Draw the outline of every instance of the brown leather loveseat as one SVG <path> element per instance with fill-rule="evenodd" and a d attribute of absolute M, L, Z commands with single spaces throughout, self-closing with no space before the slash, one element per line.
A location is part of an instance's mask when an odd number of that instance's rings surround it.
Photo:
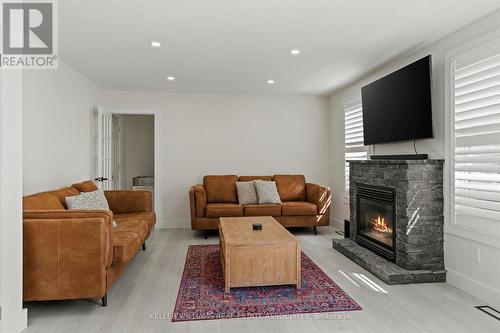
<path fill-rule="evenodd" d="M 318 184 L 306 183 L 304 175 L 245 176 L 227 175 L 208 175 L 203 178 L 203 184 L 192 186 L 189 193 L 190 201 L 191 225 L 193 230 L 201 230 L 218 229 L 219 217 L 260 216 L 272 216 L 285 227 L 299 227 L 312 226 L 316 235 L 316 227 L 329 225 L 331 196 L 330 188 Z M 275 181 L 282 204 L 263 204 L 239 205 L 236 187 L 235 183 L 256 180 Z"/>
<path fill-rule="evenodd" d="M 130 261 L 142 246 L 145 251 L 145 242 L 154 227 L 156 219 L 152 206 L 152 196 L 150 191 L 104 191 L 111 210 L 67 210 L 65 203 L 65 197 L 96 190 L 94 182 L 87 181 L 64 188 L 23 197 L 23 230 L 24 240 L 23 281 L 23 297 L 25 301 L 42 300 L 54 300 L 88 298 L 101 298 L 104 307 L 107 302 L 107 292 Z M 113 219 L 117 222 L 118 227 L 112 228 Z"/>

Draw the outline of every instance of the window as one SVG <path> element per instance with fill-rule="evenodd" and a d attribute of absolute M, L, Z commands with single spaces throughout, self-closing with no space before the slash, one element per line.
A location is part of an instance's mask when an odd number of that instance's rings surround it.
<path fill-rule="evenodd" d="M 450 157 L 451 157 L 452 194 L 451 199 L 452 223 L 488 232 L 499 233 L 500 209 L 500 43 L 498 41 L 452 59 L 451 66 L 451 134 L 452 140 Z"/>
<path fill-rule="evenodd" d="M 344 108 L 345 114 L 344 126 L 345 130 L 345 160 L 365 160 L 368 156 L 368 148 L 364 146 L 363 131 L 362 105 L 359 100 L 358 102 Z M 345 162 L 345 189 L 347 195 L 349 191 L 349 163 Z"/>

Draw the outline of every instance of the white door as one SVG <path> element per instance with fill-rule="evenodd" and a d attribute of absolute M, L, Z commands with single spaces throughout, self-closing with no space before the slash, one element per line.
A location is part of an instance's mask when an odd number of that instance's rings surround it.
<path fill-rule="evenodd" d="M 113 150 L 112 152 L 113 144 L 113 132 L 112 113 L 102 107 L 98 107 L 98 155 L 97 164 L 98 177 L 95 179 L 98 183 L 99 188 L 106 190 L 112 189 L 112 162 Z"/>

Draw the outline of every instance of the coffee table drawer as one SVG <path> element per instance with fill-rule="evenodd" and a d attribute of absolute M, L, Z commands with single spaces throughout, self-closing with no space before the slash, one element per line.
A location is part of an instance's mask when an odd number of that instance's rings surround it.
<path fill-rule="evenodd" d="M 229 255 L 227 259 L 230 263 L 230 268 L 228 271 L 230 283 L 230 287 L 258 286 L 288 284 L 297 284 L 297 244 L 288 244 L 286 245 L 277 245 L 254 247 L 249 246 L 231 247 Z"/>

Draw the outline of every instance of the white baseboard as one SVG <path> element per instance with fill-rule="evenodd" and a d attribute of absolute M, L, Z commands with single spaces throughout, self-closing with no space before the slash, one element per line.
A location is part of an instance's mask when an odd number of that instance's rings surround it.
<path fill-rule="evenodd" d="M 500 291 L 492 288 L 479 281 L 473 279 L 451 269 L 446 268 L 447 270 L 447 283 L 448 283 L 478 298 L 487 303 L 488 304 L 476 304 L 479 305 L 489 305 L 496 308 L 500 308 Z"/>
<path fill-rule="evenodd" d="M 337 218 L 333 217 L 331 217 L 330 220 L 330 226 L 338 228 L 342 230 L 344 230 L 344 221 L 341 220 Z"/>
<path fill-rule="evenodd" d="M 179 219 L 175 220 L 174 219 L 170 220 L 157 220 L 155 227 L 155 229 L 190 229 L 191 225 L 190 220 L 186 219 Z"/>
<path fill-rule="evenodd" d="M 6 318 L 2 317 L 0 321 L 0 331 L 3 332 L 9 332 L 15 333 L 20 332 L 27 328 L 27 322 L 28 324 L 27 317 L 27 309 L 23 309 L 10 318 Z"/>
<path fill-rule="evenodd" d="M 155 229 L 190 229 L 191 225 L 190 220 L 186 219 L 180 219 L 176 220 L 157 220 L 155 227 Z M 330 225 L 331 227 L 335 227 L 343 230 L 344 226 L 344 222 L 338 219 L 334 218 L 330 218 Z"/>

